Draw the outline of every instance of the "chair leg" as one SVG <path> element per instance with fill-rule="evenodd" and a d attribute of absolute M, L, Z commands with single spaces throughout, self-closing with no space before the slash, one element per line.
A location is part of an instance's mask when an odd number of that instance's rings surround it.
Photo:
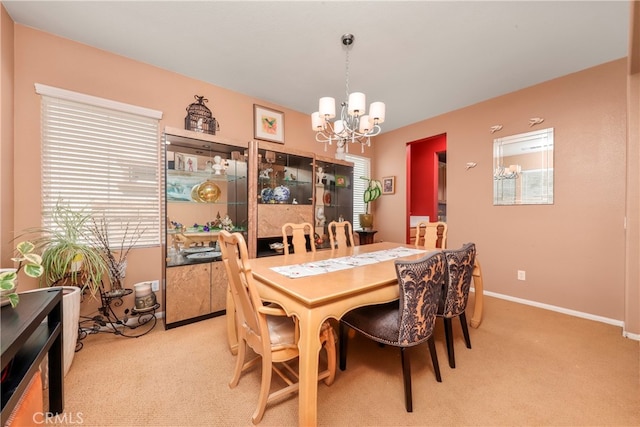
<path fill-rule="evenodd" d="M 237 350 L 236 363 L 234 374 L 229 384 L 229 387 L 232 388 L 236 387 L 238 383 L 243 369 L 245 356 L 246 346 L 246 342 L 244 341 L 244 337 L 241 337 L 238 342 Z"/>
<path fill-rule="evenodd" d="M 465 339 L 466 347 L 470 349 L 472 348 L 471 345 L 470 339 L 467 322 L 466 320 L 466 316 L 465 312 L 462 312 L 459 316 L 463 333 Z"/>
<path fill-rule="evenodd" d="M 349 327 L 342 322 L 339 322 L 339 365 L 341 371 L 344 371 L 346 368 L 346 362 L 348 339 L 348 333 Z"/>
<path fill-rule="evenodd" d="M 263 417 L 269 397 L 269 393 L 271 384 L 272 370 L 272 362 L 269 356 L 262 355 L 262 376 L 259 397 L 258 405 L 252 417 L 253 424 L 258 424 Z"/>
<path fill-rule="evenodd" d="M 452 325 L 452 319 L 444 317 L 443 321 L 444 319 L 445 336 L 448 354 L 449 361 L 449 365 L 451 368 L 455 368 L 455 360 L 453 340 Z"/>
<path fill-rule="evenodd" d="M 412 412 L 412 394 L 411 375 L 410 358 L 408 353 L 405 347 L 401 347 L 401 358 L 403 374 L 404 388 L 405 400 L 406 412 Z"/>
<path fill-rule="evenodd" d="M 435 342 L 433 336 L 432 336 L 427 340 L 428 344 L 432 362 L 437 382 L 442 382 L 441 376 L 438 359 L 435 346 Z"/>

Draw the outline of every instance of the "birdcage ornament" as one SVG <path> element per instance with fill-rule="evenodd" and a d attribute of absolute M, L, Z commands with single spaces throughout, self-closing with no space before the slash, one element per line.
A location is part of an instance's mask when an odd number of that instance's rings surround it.
<path fill-rule="evenodd" d="M 185 119 L 185 129 L 200 132 L 211 134 L 215 135 L 219 128 L 219 124 L 213 116 L 211 111 L 203 104 L 209 101 L 203 96 L 194 95 L 194 98 L 198 101 L 189 105 L 186 109 L 188 113 Z"/>

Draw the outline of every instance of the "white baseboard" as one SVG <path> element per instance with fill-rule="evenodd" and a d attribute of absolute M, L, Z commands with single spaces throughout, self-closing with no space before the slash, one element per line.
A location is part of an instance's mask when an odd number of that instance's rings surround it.
<path fill-rule="evenodd" d="M 524 299 L 488 291 L 484 291 L 483 294 L 489 296 L 522 304 L 557 312 L 577 317 L 595 321 L 620 327 L 622 328 L 622 335 L 626 338 L 632 339 L 640 342 L 640 335 L 627 332 L 624 329 L 624 321 L 604 317 L 569 309 L 552 305 Z M 475 288 L 471 288 L 471 291 L 475 292 Z"/>

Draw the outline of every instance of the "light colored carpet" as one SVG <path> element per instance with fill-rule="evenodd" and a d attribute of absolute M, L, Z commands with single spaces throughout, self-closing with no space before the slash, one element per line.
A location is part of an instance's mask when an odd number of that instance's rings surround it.
<path fill-rule="evenodd" d="M 350 342 L 347 371 L 338 371 L 335 383 L 329 388 L 321 382 L 318 387 L 319 426 L 515 426 L 640 426 L 640 406 L 639 343 L 622 337 L 620 328 L 485 296 L 485 317 L 479 329 L 470 328 L 472 350 L 465 348 L 458 320 L 454 320 L 456 370 L 448 367 L 442 324 L 438 323 L 435 340 L 444 382 L 436 383 L 426 345 L 411 349 L 414 413 L 405 412 L 399 351 L 391 347 L 382 347 L 358 335 Z M 225 316 L 165 331 L 160 321 L 151 334 L 133 340 L 108 334 L 91 335 L 84 342 L 84 349 L 77 353 L 65 383 L 65 422 L 55 424 L 50 419 L 47 425 L 122 426 L 250 426 L 257 399 L 260 376 L 260 365 L 243 376 L 235 389 L 228 388 L 235 360 L 227 348 Z M 260 426 L 297 426 L 297 396 L 269 405 Z"/>

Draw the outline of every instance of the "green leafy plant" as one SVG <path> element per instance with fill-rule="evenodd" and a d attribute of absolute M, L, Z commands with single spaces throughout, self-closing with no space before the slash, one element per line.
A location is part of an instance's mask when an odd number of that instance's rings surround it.
<path fill-rule="evenodd" d="M 360 178 L 368 181 L 367 186 L 363 194 L 363 200 L 365 204 L 365 213 L 369 215 L 369 203 L 374 201 L 381 196 L 382 192 L 382 185 L 380 181 L 362 176 Z"/>
<path fill-rule="evenodd" d="M 18 273 L 24 268 L 25 275 L 36 278 L 43 274 L 44 269 L 42 265 L 42 257 L 34 252 L 35 246 L 32 242 L 26 241 L 17 243 L 16 250 L 19 256 L 10 259 L 18 264 L 16 271 L 7 271 L 0 273 L 0 288 L 4 296 L 9 300 L 10 304 L 14 307 L 19 303 L 19 295 L 15 292 Z"/>
<path fill-rule="evenodd" d="M 91 233 L 92 215 L 83 209 L 74 208 L 58 200 L 51 213 L 52 217 L 52 225 L 45 227 L 35 227 L 26 229 L 22 235 L 33 236 L 32 241 L 36 249 L 42 253 L 42 265 L 45 271 L 40 280 L 47 286 L 64 285 L 71 285 L 80 287 L 84 290 L 89 290 L 94 297 L 98 294 L 103 276 L 108 270 L 107 264 L 98 249 L 91 244 Z"/>

